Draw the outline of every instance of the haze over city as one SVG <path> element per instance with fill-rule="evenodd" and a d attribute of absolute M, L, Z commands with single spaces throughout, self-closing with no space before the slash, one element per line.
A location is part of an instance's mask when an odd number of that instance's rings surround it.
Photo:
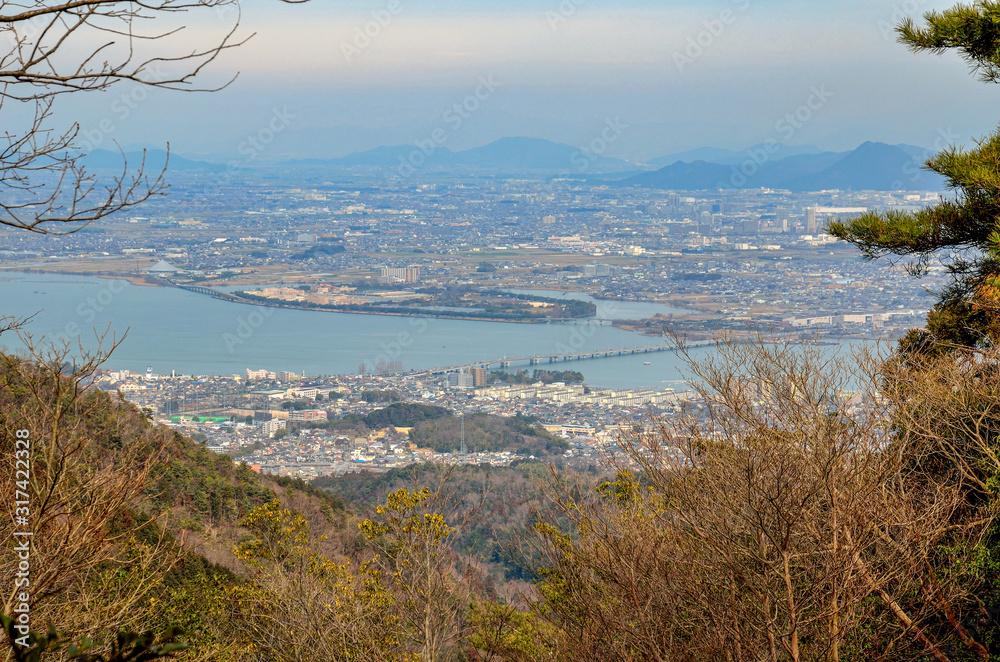
<path fill-rule="evenodd" d="M 0 0 L 0 494 L 0 662 L 173 661 L 180 662 L 699 662 L 1000 661 L 1000 7 L 1000 0 L 812 0 L 355 0 Z"/>
<path fill-rule="evenodd" d="M 949 6 L 943 1 L 805 3 L 773 0 L 716 0 L 711 2 L 567 0 L 509 3 L 376 1 L 290 5 L 254 0 L 243 6 L 243 34 L 257 33 L 246 46 L 226 53 L 212 70 L 209 82 L 221 83 L 238 70 L 242 74 L 228 89 L 212 94 L 173 95 L 153 90 L 121 103 L 125 88 L 75 101 L 72 114 L 86 131 L 110 118 L 115 126 L 105 137 L 125 145 L 171 146 L 180 153 L 232 158 L 242 140 L 266 125 L 276 108 L 293 118 L 262 157 L 332 158 L 385 145 L 412 144 L 442 125 L 449 130 L 447 147 L 454 150 L 476 147 L 507 136 L 538 137 L 577 146 L 591 142 L 610 117 L 629 126 L 605 155 L 640 162 L 703 146 L 740 150 L 776 136 L 775 124 L 807 102 L 813 88 L 828 90 L 831 99 L 785 142 L 843 152 L 869 140 L 934 148 L 944 134 L 965 145 L 993 130 L 1000 105 L 990 89 L 976 82 L 960 59 L 913 55 L 897 44 L 891 27 L 902 17 Z M 442 119 L 451 107 L 475 94 L 482 76 L 499 84 L 455 130 Z M 192 42 L 222 34 L 236 16 L 232 10 L 188 29 Z"/>

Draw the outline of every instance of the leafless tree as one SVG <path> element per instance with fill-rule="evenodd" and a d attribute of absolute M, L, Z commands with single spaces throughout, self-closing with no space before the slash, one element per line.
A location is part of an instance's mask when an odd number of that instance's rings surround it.
<path fill-rule="evenodd" d="M 239 33 L 239 0 L 18 0 L 0 2 L 0 112 L 6 127 L 0 135 L 0 224 L 41 234 L 63 234 L 77 230 L 94 221 L 165 193 L 165 169 L 148 169 L 144 152 L 141 162 L 130 167 L 123 155 L 121 172 L 103 181 L 85 168 L 79 142 L 80 128 L 78 122 L 56 129 L 54 111 L 62 95 L 73 93 L 104 91 L 123 81 L 150 88 L 186 91 L 214 91 L 230 84 L 202 85 L 204 70 L 224 52 L 245 43 L 250 36 Z M 210 45 L 191 46 L 184 21 L 206 23 L 209 18 L 221 24 L 220 36 Z M 306 0 L 280 0 L 289 4 Z"/>
<path fill-rule="evenodd" d="M 0 354 L 0 444 L 3 448 L 0 472 L 3 493 L 23 499 L 22 507 L 0 520 L 0 531 L 9 541 L 16 531 L 32 534 L 19 540 L 30 544 L 31 579 L 27 589 L 8 582 L 2 600 L 3 613 L 11 613 L 23 591 L 31 590 L 32 616 L 65 632 L 97 635 L 111 628 L 139 627 L 136 607 L 177 559 L 162 536 L 140 542 L 141 532 L 159 529 L 158 513 L 144 513 L 139 502 L 162 463 L 170 433 L 133 414 L 128 405 L 93 388 L 92 377 L 116 342 L 112 339 L 92 353 L 70 358 L 69 346 L 40 348 L 24 330 L 19 332 L 27 348 L 25 357 Z M 23 557 L 9 549 L 0 559 L 0 570 L 13 579 Z"/>
<path fill-rule="evenodd" d="M 718 353 L 692 366 L 701 405 L 679 420 L 653 420 L 618 439 L 617 478 L 590 490 L 554 477 L 551 497 L 560 507 L 563 521 L 539 523 L 543 569 L 535 620 L 500 619 L 488 650 L 506 660 L 540 659 L 539 650 L 558 660 L 746 660 L 795 661 L 957 659 L 990 657 L 974 626 L 978 611 L 975 553 L 998 511 L 995 501 L 985 498 L 997 462 L 994 441 L 1000 422 L 1000 356 L 980 354 L 957 363 L 948 357 L 918 369 L 872 356 L 851 362 L 824 357 L 819 351 L 763 343 L 720 346 Z"/>

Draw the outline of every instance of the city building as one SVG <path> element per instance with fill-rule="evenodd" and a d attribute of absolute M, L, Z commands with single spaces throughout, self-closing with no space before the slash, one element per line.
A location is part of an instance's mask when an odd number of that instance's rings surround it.
<path fill-rule="evenodd" d="M 328 420 L 327 412 L 322 410 L 301 410 L 299 411 L 290 411 L 288 417 L 288 422 L 300 422 L 323 421 Z"/>
<path fill-rule="evenodd" d="M 448 373 L 447 378 L 448 388 L 467 389 L 475 388 L 475 379 L 473 374 L 464 371 Z"/>
<path fill-rule="evenodd" d="M 586 277 L 606 277 L 611 275 L 611 269 L 610 265 L 604 264 L 591 264 L 583 266 L 583 275 Z"/>
<path fill-rule="evenodd" d="M 248 380 L 251 381 L 273 380 L 277 377 L 274 372 L 270 372 L 266 370 L 255 370 L 247 369 L 246 371 Z"/>
<path fill-rule="evenodd" d="M 261 429 L 265 436 L 272 437 L 280 430 L 286 429 L 288 421 L 279 419 L 274 419 L 263 423 L 262 422 Z"/>
<path fill-rule="evenodd" d="M 487 370 L 484 368 L 475 368 L 472 370 L 473 382 L 473 388 L 484 388 L 487 384 Z"/>
<path fill-rule="evenodd" d="M 382 284 L 405 283 L 417 283 L 420 279 L 420 266 L 410 266 L 402 268 L 381 267 L 379 281 Z"/>

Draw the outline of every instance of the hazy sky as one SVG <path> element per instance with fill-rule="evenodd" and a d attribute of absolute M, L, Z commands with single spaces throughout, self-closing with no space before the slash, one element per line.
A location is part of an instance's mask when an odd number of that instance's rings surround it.
<path fill-rule="evenodd" d="M 964 143 L 990 132 L 1000 123 L 1000 87 L 979 83 L 957 56 L 914 55 L 897 43 L 889 28 L 899 17 L 952 6 L 952 2 L 905 0 L 659 0 L 537 0 L 367 0 L 346 2 L 315 0 L 305 5 L 283 5 L 274 0 L 245 0 L 242 20 L 245 31 L 258 33 L 249 43 L 219 60 L 212 75 L 241 74 L 227 90 L 212 94 L 143 94 L 123 84 L 112 95 L 66 98 L 62 111 L 104 142 L 162 144 L 169 140 L 177 151 L 238 159 L 247 138 L 269 127 L 279 129 L 263 155 L 337 156 L 382 145 L 427 140 L 440 128 L 451 150 L 477 146 L 505 136 L 534 136 L 581 146 L 590 143 L 611 121 L 622 127 L 605 154 L 639 161 L 700 146 L 741 149 L 769 138 L 843 151 L 869 140 L 933 147 L 941 134 Z M 186 38 L 206 42 L 218 36 L 233 16 L 201 16 Z"/>

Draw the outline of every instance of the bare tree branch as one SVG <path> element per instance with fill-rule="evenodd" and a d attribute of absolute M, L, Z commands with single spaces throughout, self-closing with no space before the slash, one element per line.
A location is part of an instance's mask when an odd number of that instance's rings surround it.
<path fill-rule="evenodd" d="M 10 104 L 33 105 L 33 116 L 19 129 L 5 129 L 0 136 L 0 225 L 41 234 L 64 234 L 78 231 L 91 222 L 138 205 L 166 191 L 165 168 L 149 173 L 144 152 L 141 164 L 129 164 L 123 155 L 121 172 L 105 180 L 86 169 L 79 143 L 80 124 L 53 130 L 53 105 L 64 93 L 99 92 L 123 82 L 160 89 L 183 91 L 218 91 L 233 82 L 235 75 L 219 85 L 201 84 L 206 69 L 225 51 L 244 45 L 253 35 L 241 35 L 239 0 L 169 0 L 139 1 L 117 0 L 24 0 L 0 3 L 0 114 L 22 111 Z M 192 49 L 186 38 L 187 26 L 176 24 L 182 19 L 197 22 L 208 17 L 221 18 L 228 24 L 213 43 Z M 307 0 L 280 0 L 290 5 Z"/>

